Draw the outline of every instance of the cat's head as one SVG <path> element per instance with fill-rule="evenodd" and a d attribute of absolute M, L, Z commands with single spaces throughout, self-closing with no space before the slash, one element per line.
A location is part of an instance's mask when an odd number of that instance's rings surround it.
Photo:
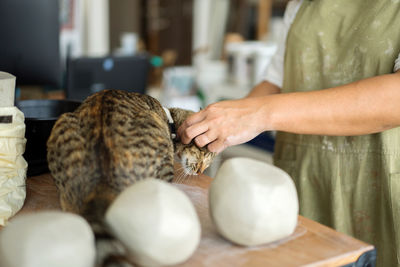
<path fill-rule="evenodd" d="M 207 147 L 200 148 L 195 145 L 193 141 L 186 145 L 180 142 L 180 140 L 174 140 L 174 145 L 175 155 L 181 164 L 184 169 L 184 173 L 191 175 L 195 175 L 203 172 L 209 166 L 216 155 L 216 153 L 208 151 Z M 170 108 L 171 115 L 174 121 L 175 126 L 176 130 L 184 122 L 187 117 L 195 112 L 177 108 Z"/>

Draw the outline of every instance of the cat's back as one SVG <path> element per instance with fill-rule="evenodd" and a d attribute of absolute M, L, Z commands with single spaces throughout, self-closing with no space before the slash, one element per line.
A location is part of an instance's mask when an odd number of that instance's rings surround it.
<path fill-rule="evenodd" d="M 72 211 L 85 203 L 87 198 L 93 197 L 100 190 L 107 188 L 112 197 L 134 182 L 145 177 L 159 175 L 165 156 L 170 162 L 173 152 L 173 146 L 169 136 L 166 116 L 159 102 L 151 97 L 145 95 L 115 90 L 108 90 L 89 96 L 75 112 L 62 115 L 55 125 L 48 141 L 48 155 L 49 167 L 54 177 L 60 193 L 64 192 L 64 202 L 61 198 L 62 205 Z"/>
<path fill-rule="evenodd" d="M 101 143 L 105 149 L 104 154 L 109 156 L 109 164 L 103 161 L 103 166 L 109 166 L 108 177 L 111 177 L 110 183 L 115 181 L 117 177 L 120 181 L 131 183 L 131 179 L 142 179 L 151 176 L 156 177 L 158 170 L 162 164 L 161 160 L 166 156 L 172 156 L 173 152 L 173 146 L 167 122 L 168 120 L 160 103 L 152 97 L 141 94 L 115 90 L 111 90 L 104 93 L 101 107 L 103 113 L 101 117 L 102 125 Z M 120 179 L 125 176 L 128 179 Z"/>

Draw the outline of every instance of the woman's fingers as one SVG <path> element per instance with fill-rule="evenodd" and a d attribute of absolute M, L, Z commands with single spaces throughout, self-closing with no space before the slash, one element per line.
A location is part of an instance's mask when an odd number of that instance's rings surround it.
<path fill-rule="evenodd" d="M 214 152 L 218 154 L 228 147 L 223 139 L 218 139 L 208 145 L 207 148 L 210 152 Z"/>
<path fill-rule="evenodd" d="M 209 130 L 208 124 L 207 123 L 203 121 L 203 122 L 198 123 L 185 129 L 183 133 L 183 136 L 181 136 L 181 142 L 185 144 L 187 144 L 191 142 L 191 141 Z"/>
<path fill-rule="evenodd" d="M 190 143 L 193 138 L 202 133 L 208 130 L 208 129 L 207 125 L 203 124 L 199 124 L 199 122 L 203 121 L 205 117 L 204 113 L 201 111 L 199 112 L 194 114 L 188 117 L 180 127 L 178 128 L 177 133 L 182 143 L 186 144 Z"/>
<path fill-rule="evenodd" d="M 218 138 L 218 135 L 216 131 L 209 130 L 203 133 L 204 134 L 199 135 L 196 137 L 194 139 L 195 144 L 199 147 L 203 147 L 209 144 L 214 141 Z"/>

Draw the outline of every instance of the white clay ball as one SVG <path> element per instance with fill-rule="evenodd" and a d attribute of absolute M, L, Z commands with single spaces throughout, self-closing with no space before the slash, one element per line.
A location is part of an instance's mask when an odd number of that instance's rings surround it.
<path fill-rule="evenodd" d="M 287 173 L 276 167 L 256 160 L 245 158 L 233 158 L 224 162 L 218 171 L 216 176 L 211 185 L 209 196 L 210 207 L 212 220 L 216 226 L 219 233 L 227 239 L 239 245 L 250 246 L 260 245 L 278 240 L 287 237 L 293 233 L 297 224 L 298 214 L 298 201 L 296 189 L 292 180 Z"/>
<path fill-rule="evenodd" d="M 44 212 L 22 215 L 13 219 L 5 228 L 0 231 L 0 266 L 5 267 L 76 267 L 92 267 L 95 262 L 95 244 L 93 232 L 87 222 L 82 218 L 74 214 L 53 211 L 51 212 Z"/>
<path fill-rule="evenodd" d="M 136 183 L 122 192 L 112 204 L 106 212 L 106 221 L 112 231 L 116 236 L 128 249 L 129 258 L 136 263 L 143 266 L 157 266 L 178 264 L 188 259 L 196 249 L 199 243 L 201 231 L 199 220 L 194 207 L 189 198 L 181 191 L 166 182 L 160 180 L 149 178 Z"/>

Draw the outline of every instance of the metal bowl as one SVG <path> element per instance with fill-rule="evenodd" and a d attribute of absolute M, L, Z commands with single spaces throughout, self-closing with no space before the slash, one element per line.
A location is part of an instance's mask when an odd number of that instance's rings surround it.
<path fill-rule="evenodd" d="M 28 163 L 28 169 L 27 176 L 33 176 L 48 172 L 47 155 L 46 142 L 56 121 L 62 113 L 73 112 L 82 103 L 78 101 L 66 100 L 25 100 L 17 102 L 17 107 L 24 113 L 25 117 L 26 132 L 25 136 L 27 140 L 26 148 L 24 156 Z"/>

